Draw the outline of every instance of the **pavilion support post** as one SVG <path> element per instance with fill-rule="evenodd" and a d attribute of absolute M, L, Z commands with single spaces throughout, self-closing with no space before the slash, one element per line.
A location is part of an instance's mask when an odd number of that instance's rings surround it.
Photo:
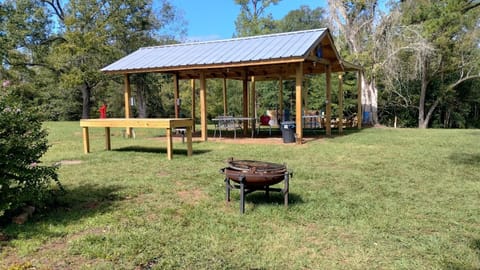
<path fill-rule="evenodd" d="M 191 107 L 191 118 L 193 119 L 193 123 L 192 132 L 195 132 L 195 117 L 196 99 L 195 83 L 195 79 L 191 79 L 190 86 L 191 84 L 191 92 L 192 96 Z"/>
<path fill-rule="evenodd" d="M 126 74 L 124 76 L 124 96 L 125 114 L 125 118 L 127 119 L 131 117 L 131 107 L 130 103 L 131 95 L 131 89 L 129 76 L 130 75 Z M 131 138 L 132 136 L 132 128 L 130 127 L 126 127 L 125 135 L 127 138 Z"/>
<path fill-rule="evenodd" d="M 244 77 L 242 81 L 243 102 L 243 117 L 248 117 L 248 81 L 247 74 L 245 71 Z M 247 137 L 248 122 L 249 121 L 244 121 L 243 124 L 243 135 Z"/>
<path fill-rule="evenodd" d="M 341 72 L 338 76 L 338 82 L 339 80 L 338 89 L 338 119 L 339 117 L 338 126 L 338 131 L 341 136 L 343 133 L 343 124 L 344 110 L 343 98 L 344 94 L 343 89 L 343 75 Z"/>
<path fill-rule="evenodd" d="M 303 86 L 303 63 L 299 63 L 296 67 L 296 121 L 295 119 L 296 125 L 296 143 L 298 144 L 302 144 L 303 138 L 302 116 L 302 101 L 303 89 L 302 84 Z"/>
<path fill-rule="evenodd" d="M 304 81 L 303 94 L 303 106 L 304 112 L 305 114 L 308 109 L 308 81 L 306 80 Z"/>
<path fill-rule="evenodd" d="M 280 75 L 279 80 L 279 109 L 277 112 L 277 120 L 285 121 L 284 119 L 280 119 L 283 118 L 283 106 L 284 102 L 283 97 L 283 79 Z M 278 124 L 280 125 L 281 123 L 279 122 Z"/>
<path fill-rule="evenodd" d="M 179 90 L 179 83 L 178 76 L 176 75 L 173 76 L 174 86 L 174 104 L 175 118 L 179 118 L 180 107 Z"/>
<path fill-rule="evenodd" d="M 200 111 L 201 117 L 201 140 L 203 141 L 207 141 L 208 137 L 207 120 L 207 113 L 206 92 L 206 81 L 205 74 L 201 72 L 200 77 L 200 107 L 201 113 Z"/>
<path fill-rule="evenodd" d="M 331 136 L 331 104 L 332 100 L 331 95 L 331 65 L 326 65 L 326 119 L 325 123 L 326 133 L 327 136 Z"/>
<path fill-rule="evenodd" d="M 360 70 L 358 70 L 357 73 L 357 128 L 360 129 L 362 128 L 363 115 L 362 108 L 362 89 L 361 85 L 362 79 L 362 74 Z"/>
<path fill-rule="evenodd" d="M 225 117 L 228 113 L 227 100 L 227 79 L 225 78 L 223 78 L 223 105 L 224 115 Z"/>
<path fill-rule="evenodd" d="M 256 127 L 256 118 L 257 114 L 256 109 L 256 85 L 255 78 L 253 75 L 251 78 L 250 101 L 250 118 L 252 119 L 251 124 L 252 135 Z"/>

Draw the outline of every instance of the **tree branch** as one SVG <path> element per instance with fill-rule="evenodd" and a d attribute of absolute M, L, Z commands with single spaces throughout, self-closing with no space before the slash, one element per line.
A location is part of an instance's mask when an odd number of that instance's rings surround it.
<path fill-rule="evenodd" d="M 480 78 L 480 73 L 476 75 L 472 75 L 464 77 L 456 81 L 456 82 L 449 85 L 448 85 L 447 89 L 450 90 L 452 90 L 457 86 L 463 82 L 471 79 Z"/>
<path fill-rule="evenodd" d="M 65 15 L 62 7 L 60 2 L 62 1 L 60 0 L 42 0 L 42 2 L 48 4 L 53 10 L 60 20 L 64 21 L 64 19 Z"/>
<path fill-rule="evenodd" d="M 465 6 L 462 10 L 463 13 L 468 12 L 468 11 L 478 7 L 480 6 L 480 2 L 476 1 L 469 1 L 468 5 Z"/>

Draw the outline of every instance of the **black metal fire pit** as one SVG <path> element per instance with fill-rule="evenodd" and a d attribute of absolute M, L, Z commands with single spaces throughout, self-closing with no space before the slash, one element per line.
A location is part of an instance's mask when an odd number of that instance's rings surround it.
<path fill-rule="evenodd" d="M 251 160 L 233 160 L 233 158 L 227 161 L 228 166 L 219 171 L 225 175 L 226 196 L 226 200 L 230 202 L 230 190 L 234 188 L 236 189 L 240 189 L 240 211 L 243 215 L 245 207 L 245 195 L 258 190 L 264 190 L 268 198 L 270 190 L 280 192 L 284 195 L 284 205 L 288 207 L 289 178 L 292 177 L 292 173 L 288 172 L 286 165 L 282 164 Z M 270 186 L 281 182 L 284 181 L 284 189 L 270 187 Z M 232 186 L 231 181 L 235 182 Z"/>

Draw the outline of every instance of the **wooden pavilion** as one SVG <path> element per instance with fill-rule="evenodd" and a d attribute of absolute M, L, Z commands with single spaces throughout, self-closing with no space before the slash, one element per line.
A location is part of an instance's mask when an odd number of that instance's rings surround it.
<path fill-rule="evenodd" d="M 304 92 L 303 80 L 306 74 L 326 74 L 326 101 L 325 122 L 326 134 L 331 136 L 331 79 L 332 73 L 339 73 L 339 110 L 343 115 L 343 100 L 342 73 L 349 71 L 357 71 L 357 79 L 359 79 L 361 67 L 342 60 L 334 44 L 330 31 L 326 28 L 317 29 L 214 41 L 188 43 L 141 48 L 106 67 L 101 70 L 109 74 L 124 74 L 125 120 L 131 118 L 130 107 L 130 100 L 131 92 L 129 75 L 136 73 L 163 73 L 173 75 L 175 101 L 179 98 L 179 80 L 190 80 L 192 95 L 192 119 L 195 119 L 195 79 L 200 81 L 200 111 L 201 137 L 202 141 L 207 141 L 207 103 L 206 96 L 208 79 L 217 78 L 224 79 L 224 107 L 226 107 L 226 79 L 242 80 L 243 106 L 243 116 L 253 118 L 255 107 L 255 82 L 262 80 L 295 80 L 295 103 L 296 140 L 298 144 L 302 143 L 303 135 L 302 116 L 303 112 L 302 103 Z M 361 89 L 359 83 L 358 91 L 357 124 L 361 128 Z M 175 102 L 175 118 L 179 117 L 179 102 Z M 248 121 L 243 123 L 245 134 L 248 127 Z M 251 128 L 255 129 L 255 121 L 251 121 Z M 339 132 L 342 133 L 342 125 L 339 125 Z M 280 100 L 282 91 L 280 82 Z"/>

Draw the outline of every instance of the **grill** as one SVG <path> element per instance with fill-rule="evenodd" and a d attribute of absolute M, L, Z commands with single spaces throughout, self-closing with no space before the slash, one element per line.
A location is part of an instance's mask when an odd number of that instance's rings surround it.
<path fill-rule="evenodd" d="M 266 196 L 268 197 L 270 191 L 281 192 L 284 196 L 284 205 L 288 207 L 289 180 L 292 176 L 292 173 L 288 171 L 286 165 L 268 162 L 251 160 L 235 160 L 232 158 L 228 160 L 228 166 L 219 171 L 225 175 L 226 201 L 230 202 L 230 193 L 232 189 L 240 189 L 240 211 L 243 215 L 245 211 L 245 196 L 252 192 L 260 190 L 265 191 Z M 271 186 L 281 182 L 284 181 L 284 188 L 272 188 Z"/>

